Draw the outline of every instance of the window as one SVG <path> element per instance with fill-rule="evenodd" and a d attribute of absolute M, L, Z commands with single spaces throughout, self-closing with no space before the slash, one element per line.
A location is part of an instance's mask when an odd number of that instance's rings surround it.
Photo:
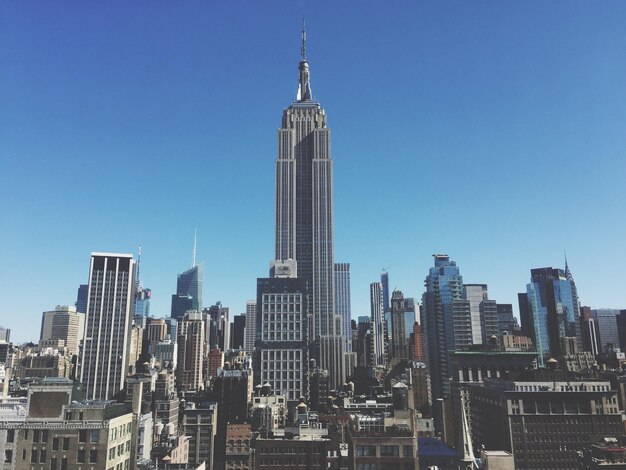
<path fill-rule="evenodd" d="M 383 445 L 381 446 L 380 447 L 380 455 L 383 456 L 399 456 L 399 446 L 395 445 Z"/>
<path fill-rule="evenodd" d="M 31 463 L 37 463 L 38 459 L 38 452 L 36 449 L 32 449 L 34 450 L 31 450 Z"/>
<path fill-rule="evenodd" d="M 84 463 L 85 461 L 85 450 L 83 449 L 79 449 L 77 452 L 77 463 Z"/>
<path fill-rule="evenodd" d="M 43 443 L 47 443 L 48 439 L 48 430 L 43 430 L 41 434 L 41 442 Z"/>
<path fill-rule="evenodd" d="M 51 458 L 50 465 L 50 470 L 57 470 L 57 458 Z"/>
<path fill-rule="evenodd" d="M 61 460 L 61 470 L 67 470 L 67 458 L 65 457 L 64 456 Z"/>
<path fill-rule="evenodd" d="M 4 463 L 12 463 L 13 451 L 12 449 L 7 449 L 6 448 L 5 453 Z"/>
<path fill-rule="evenodd" d="M 59 438 L 55 437 L 53 439 L 52 446 L 52 450 L 58 450 L 59 448 Z"/>
<path fill-rule="evenodd" d="M 6 442 L 8 443 L 12 443 L 14 442 L 14 438 L 15 432 L 13 429 L 8 429 L 7 432 Z"/>
<path fill-rule="evenodd" d="M 34 430 L 33 433 L 33 441 L 34 443 L 39 442 L 40 438 L 40 431 L 38 430 Z"/>
<path fill-rule="evenodd" d="M 80 430 L 79 433 L 79 442 L 83 443 L 87 441 L 87 431 L 85 430 Z"/>
<path fill-rule="evenodd" d="M 376 470 L 376 463 L 358 463 L 357 466 L 357 470 Z"/>
<path fill-rule="evenodd" d="M 69 439 L 68 437 L 64 437 L 63 440 L 63 450 L 65 451 L 69 450 Z"/>
<path fill-rule="evenodd" d="M 411 446 L 403 446 L 403 456 L 406 457 L 413 457 L 413 447 Z"/>
<path fill-rule="evenodd" d="M 97 463 L 98 455 L 97 449 L 91 449 L 89 452 L 89 463 Z"/>
<path fill-rule="evenodd" d="M 90 442 L 93 443 L 97 443 L 99 440 L 99 430 L 91 430 L 90 433 Z"/>
<path fill-rule="evenodd" d="M 376 456 L 376 446 L 357 445 L 357 456 Z"/>
<path fill-rule="evenodd" d="M 43 449 L 40 451 L 40 455 L 39 462 L 41 463 L 45 463 L 47 455 L 45 449 Z"/>

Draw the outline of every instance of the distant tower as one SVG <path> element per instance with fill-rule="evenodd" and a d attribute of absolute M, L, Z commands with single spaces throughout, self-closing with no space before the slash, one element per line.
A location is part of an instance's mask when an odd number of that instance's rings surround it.
<path fill-rule="evenodd" d="M 345 352 L 352 352 L 351 337 L 351 304 L 350 281 L 350 263 L 335 263 L 334 284 L 335 282 L 335 313 L 341 317 L 342 325 L 342 334 L 345 340 Z"/>
<path fill-rule="evenodd" d="M 373 339 L 373 366 L 382 367 L 386 365 L 385 332 L 385 328 L 383 300 L 383 288 L 381 282 L 370 283 L 371 328 Z"/>
<path fill-rule="evenodd" d="M 246 303 L 246 312 L 245 335 L 245 349 L 248 354 L 252 354 L 254 350 L 255 346 L 256 336 L 256 300 L 248 300 Z"/>
<path fill-rule="evenodd" d="M 283 111 L 282 123 L 278 133 L 278 154 L 276 162 L 276 177 L 275 260 L 297 260 L 299 278 L 305 283 L 311 308 L 307 309 L 312 315 L 310 340 L 318 344 L 317 357 L 321 368 L 330 370 L 331 388 L 341 385 L 345 379 L 342 366 L 328 362 L 337 356 L 343 358 L 342 331 L 336 328 L 342 324 L 336 317 L 334 298 L 333 185 L 333 174 L 330 147 L 330 132 L 327 126 L 325 110 L 313 98 L 310 81 L 310 68 L 306 56 L 306 34 L 303 24 L 301 58 L 298 68 L 298 90 L 295 101 Z M 334 337 L 322 340 L 326 336 Z M 330 348 L 327 352 L 321 348 Z"/>
<path fill-rule="evenodd" d="M 528 332 L 539 354 L 538 361 L 541 368 L 551 356 L 557 358 L 561 355 L 561 337 L 578 337 L 579 350 L 582 350 L 580 322 L 580 313 L 575 285 L 570 272 L 569 277 L 564 270 L 550 267 L 531 269 L 531 281 L 527 286 L 527 293 L 519 294 L 522 331 Z"/>
<path fill-rule="evenodd" d="M 203 287 L 204 267 L 203 263 L 196 264 L 196 238 L 194 234 L 194 244 L 192 258 L 192 267 L 178 275 L 176 294 L 172 295 L 171 317 L 175 318 L 179 318 L 183 316 L 187 310 L 193 310 L 200 311 L 203 306 Z"/>
<path fill-rule="evenodd" d="M 135 286 L 135 261 L 130 254 L 91 253 L 88 289 L 89 293 L 85 325 L 84 344 L 82 354 L 81 381 L 86 388 L 86 396 L 90 399 L 106 400 L 111 399 L 123 388 L 130 363 L 132 317 Z"/>
<path fill-rule="evenodd" d="M 40 340 L 63 340 L 68 350 L 69 354 L 74 355 L 78 354 L 79 350 L 79 345 L 83 338 L 85 322 L 85 314 L 77 311 L 76 307 L 68 306 L 56 306 L 55 310 L 51 311 L 43 312 Z"/>
<path fill-rule="evenodd" d="M 176 374 L 177 383 L 180 390 L 187 391 L 199 390 L 203 388 L 203 362 L 205 354 L 205 338 L 204 334 L 205 330 L 205 325 L 201 314 L 197 312 L 190 312 L 185 314 L 178 324 L 178 356 Z"/>

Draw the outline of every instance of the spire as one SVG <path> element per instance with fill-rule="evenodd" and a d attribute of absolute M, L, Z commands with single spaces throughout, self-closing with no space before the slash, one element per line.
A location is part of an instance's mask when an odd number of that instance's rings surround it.
<path fill-rule="evenodd" d="M 138 253 L 137 265 L 136 276 L 136 290 L 140 290 L 141 286 L 140 273 L 140 269 L 141 255 L 142 247 L 141 243 L 139 244 Z"/>
<path fill-rule="evenodd" d="M 573 276 L 570 270 L 568 265 L 566 252 L 564 249 L 565 265 L 565 275 L 568 280 L 573 281 Z"/>
<path fill-rule="evenodd" d="M 197 229 L 194 228 L 194 241 L 192 257 L 192 268 L 196 267 L 196 256 L 197 236 Z"/>
<path fill-rule="evenodd" d="M 305 22 L 303 17 L 302 26 L 301 60 L 299 64 L 299 83 L 296 101 L 303 101 L 312 100 L 312 93 L 310 85 L 310 74 L 309 65 L 306 56 L 306 37 Z"/>
<path fill-rule="evenodd" d="M 302 61 L 306 61 L 306 37 L 305 20 L 303 16 L 302 21 L 302 32 L 301 30 L 302 38 L 301 53 Z"/>

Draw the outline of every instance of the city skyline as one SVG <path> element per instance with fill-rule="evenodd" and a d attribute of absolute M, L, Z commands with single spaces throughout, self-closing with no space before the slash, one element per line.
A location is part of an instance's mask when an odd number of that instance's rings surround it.
<path fill-rule="evenodd" d="M 560 16 L 563 36 L 557 45 L 544 45 L 534 61 L 521 33 L 537 4 L 518 9 L 511 33 L 495 28 L 459 47 L 450 28 L 468 10 L 448 11 L 450 23 L 439 23 L 451 56 L 437 56 L 418 40 L 426 37 L 411 29 L 413 19 L 421 26 L 441 20 L 441 8 L 404 6 L 384 12 L 377 25 L 397 36 L 372 42 L 368 32 L 373 20 L 362 12 L 355 13 L 364 24 L 344 28 L 318 11 L 307 12 L 310 56 L 315 68 L 315 94 L 329 111 L 335 167 L 336 247 L 340 260 L 351 264 L 352 318 L 369 314 L 368 286 L 388 267 L 391 291 L 397 287 L 408 297 L 420 298 L 432 253 L 445 253 L 460 264 L 465 282 L 489 284 L 490 297 L 517 307 L 516 296 L 528 283 L 531 269 L 547 266 L 563 267 L 566 248 L 582 304 L 597 308 L 624 308 L 619 267 L 626 259 L 619 235 L 624 223 L 618 217 L 626 199 L 618 185 L 626 167 L 623 153 L 624 91 L 614 88 L 626 74 L 626 68 L 617 59 L 623 33 L 605 11 L 618 7 L 609 3 L 596 11 L 581 3 Z M 191 24 L 189 35 L 176 44 L 189 47 L 179 58 L 173 44 L 162 43 L 160 28 L 146 20 L 135 33 L 126 22 L 121 25 L 127 41 L 144 32 L 164 49 L 144 43 L 123 54 L 124 41 L 108 43 L 107 20 L 120 19 L 111 10 L 99 21 L 83 9 L 68 19 L 68 27 L 110 63 L 109 83 L 85 85 L 81 77 L 95 79 L 102 69 L 80 48 L 52 29 L 56 16 L 5 6 L 7 50 L 0 52 L 0 65 L 20 64 L 0 91 L 12 119 L 0 118 L 0 154 L 17 158 L 1 160 L 1 174 L 10 175 L 0 192 L 9 209 L 1 218 L 9 229 L 0 234 L 0 255 L 10 269 L 0 269 L 0 325 L 11 328 L 14 342 L 36 340 L 36 331 L 25 332 L 25 322 L 37 325 L 42 313 L 60 305 L 74 305 L 77 286 L 87 283 L 87 257 L 92 251 L 129 252 L 142 243 L 142 280 L 153 291 L 151 314 L 166 317 L 177 274 L 187 269 L 193 228 L 198 226 L 198 260 L 205 262 L 205 307 L 219 300 L 235 314 L 245 312 L 245 300 L 254 297 L 255 279 L 266 275 L 272 244 L 272 163 L 275 157 L 276 103 L 290 104 L 296 82 L 292 64 L 298 56 L 301 11 L 294 8 L 289 19 L 274 20 L 275 30 L 257 44 L 229 41 L 228 24 L 260 32 L 249 18 L 235 18 L 235 9 L 213 9 L 227 26 L 213 25 L 204 33 L 202 18 L 192 19 L 190 12 L 175 12 Z M 229 101 L 251 113 L 237 132 L 248 144 L 233 141 L 224 125 L 202 138 L 217 121 L 206 109 L 217 101 L 219 118 L 230 122 L 238 114 L 224 104 Z M 462 88 L 452 80 L 436 84 L 465 53 L 473 53 L 476 64 L 462 60 L 469 83 Z M 149 53 L 124 82 L 111 72 L 144 50 Z M 198 37 L 214 39 L 221 35 L 234 52 L 190 47 Z M 226 89 L 223 103 L 191 75 L 197 70 Z M 405 70 L 394 41 L 410 40 L 416 54 Z M 121 199 L 99 183 L 113 176 L 134 197 Z M 548 18 L 533 27 L 542 39 L 550 39 L 548 19 L 555 19 L 558 8 L 544 8 Z M 455 113 L 452 102 L 433 103 L 451 90 L 465 112 Z M 38 35 L 17 32 L 29 11 Z M 260 80 L 251 91 L 244 88 L 237 71 Z M 403 105 L 399 97 L 421 105 L 413 113 L 389 107 Z M 121 105 L 116 96 L 137 95 L 135 110 Z M 394 230 L 398 213 L 418 223 Z M 586 62 L 579 81 L 567 74 L 576 71 L 580 55 Z M 151 12 L 153 21 L 172 11 L 162 6 Z M 568 55 L 565 39 L 578 46 L 579 56 Z M 417 82 L 400 95 L 394 88 L 413 79 Z M 139 139 L 130 134 L 136 121 L 154 122 L 139 127 Z M 75 52 L 66 58 L 56 57 L 62 45 Z M 220 59 L 223 73 L 207 66 L 212 59 Z M 510 52 L 519 63 L 511 71 L 505 54 Z M 237 157 L 247 172 L 225 163 Z M 565 56 L 556 67 L 548 65 L 557 53 Z M 565 116 L 581 105 L 579 120 Z M 329 31 L 338 32 L 338 46 L 328 39 Z M 35 49 L 46 39 L 52 43 L 39 54 Z M 190 84 L 188 91 L 170 86 L 172 77 L 177 85 Z M 556 86 L 566 77 L 573 80 L 557 92 Z M 45 53 L 60 59 L 60 65 L 50 64 Z M 387 84 L 383 91 L 368 93 L 379 83 Z M 193 184 L 198 175 L 206 175 L 205 184 Z M 382 154 L 388 168 L 376 166 Z M 225 80 L 230 72 L 235 79 L 228 87 Z M 118 166 L 128 163 L 129 170 L 120 173 Z M 378 224 L 372 224 L 372 214 L 379 212 Z M 389 64 L 385 74 L 374 67 Z M 150 109 L 151 97 L 162 103 Z M 470 99 L 475 90 L 484 101 Z M 81 82 L 72 100 L 74 82 Z M 505 13 L 494 7 L 489 15 Z M 523 77 L 538 80 L 524 85 Z M 39 91 L 30 99 L 27 89 Z M 591 246 L 602 246 L 600 255 Z M 433 175 L 447 177 L 440 183 Z"/>

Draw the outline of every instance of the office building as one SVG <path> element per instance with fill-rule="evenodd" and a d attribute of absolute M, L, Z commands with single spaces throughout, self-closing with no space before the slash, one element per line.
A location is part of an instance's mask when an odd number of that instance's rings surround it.
<path fill-rule="evenodd" d="M 124 388 L 125 378 L 131 365 L 132 329 L 132 315 L 134 296 L 134 288 L 135 262 L 130 254 L 92 253 L 90 261 L 88 298 L 82 356 L 81 379 L 87 390 L 87 398 L 105 400 L 110 399 Z"/>
<path fill-rule="evenodd" d="M 580 468 L 578 464 L 579 452 L 591 445 L 595 436 L 621 436 L 624 432 L 621 414 L 619 410 L 616 391 L 612 390 L 609 381 L 577 380 L 558 371 L 552 374 L 541 372 L 514 379 L 484 379 L 484 384 L 468 384 L 470 400 L 473 444 L 477 448 L 483 446 L 487 450 L 504 450 L 514 454 L 516 469 L 558 468 L 569 469 Z"/>
<path fill-rule="evenodd" d="M 413 299 L 405 299 L 402 292 L 398 290 L 394 290 L 391 299 L 391 309 L 390 313 L 391 323 L 391 341 L 389 349 L 389 355 L 390 361 L 394 359 L 409 359 L 410 353 L 410 338 L 416 319 L 415 305 Z"/>
<path fill-rule="evenodd" d="M 208 335 L 207 340 L 209 347 L 213 348 L 217 347 L 223 352 L 227 351 L 231 349 L 230 340 L 230 329 L 231 325 L 230 321 L 229 308 L 222 306 L 221 302 L 217 301 L 215 305 L 213 305 L 208 308 L 202 309 L 203 317 L 207 323 Z"/>
<path fill-rule="evenodd" d="M 496 336 L 501 336 L 504 334 L 515 334 L 515 332 L 519 330 L 519 326 L 516 318 L 514 317 L 512 304 L 502 304 L 498 303 L 496 306 L 496 310 L 498 319 L 498 324 L 499 334 Z"/>
<path fill-rule="evenodd" d="M 201 401 L 197 402 L 187 401 L 182 412 L 182 419 L 181 419 L 183 434 L 189 439 L 188 444 L 188 463 L 194 465 L 199 465 L 204 463 L 207 469 L 215 469 L 214 461 L 215 447 L 214 445 L 217 431 L 217 404 L 207 401 Z"/>
<path fill-rule="evenodd" d="M 54 311 L 43 312 L 40 339 L 44 341 L 51 340 L 63 340 L 66 348 L 69 355 L 78 355 L 80 343 L 83 339 L 85 322 L 85 314 L 78 312 L 76 308 L 71 306 L 56 306 Z"/>
<path fill-rule="evenodd" d="M 299 81 L 296 99 L 283 112 L 282 123 L 278 133 L 278 156 L 276 162 L 276 175 L 275 260 L 296 260 L 298 267 L 298 275 L 305 285 L 310 305 L 309 312 L 312 319 L 309 334 L 311 342 L 321 345 L 313 349 L 313 355 L 325 358 L 333 357 L 335 354 L 319 354 L 319 348 L 322 344 L 334 347 L 335 341 L 319 342 L 322 336 L 333 336 L 342 337 L 342 331 L 336 327 L 342 323 L 336 321 L 334 294 L 333 192 L 333 174 L 330 147 L 330 133 L 325 112 L 313 98 L 310 79 L 310 67 L 306 57 L 306 33 L 302 30 L 302 55 L 298 69 Z M 340 374 L 332 374 L 333 386 L 341 385 L 344 381 Z M 336 364 L 320 363 L 321 367 L 331 370 Z"/>
<path fill-rule="evenodd" d="M 77 298 L 75 303 L 76 311 L 82 313 L 86 313 L 87 308 L 88 294 L 88 284 L 80 284 L 77 293 Z"/>
<path fill-rule="evenodd" d="M 539 365 L 543 366 L 549 357 L 558 358 L 561 354 L 561 338 L 565 336 L 578 338 L 582 349 L 580 314 L 577 294 L 574 282 L 569 269 L 564 270 L 547 267 L 545 268 L 531 269 L 531 281 L 527 286 L 526 296 L 520 293 L 520 315 L 522 322 L 522 333 L 529 336 L 535 345 L 539 354 Z"/>
<path fill-rule="evenodd" d="M 592 318 L 594 318 L 597 323 L 599 336 L 600 352 L 615 351 L 620 350 L 620 342 L 617 317 L 621 312 L 617 309 L 613 309 L 604 308 L 600 309 L 592 309 Z"/>
<path fill-rule="evenodd" d="M 233 320 L 232 329 L 232 334 L 231 349 L 244 349 L 245 337 L 245 331 L 246 317 L 244 313 L 240 315 L 235 315 Z"/>
<path fill-rule="evenodd" d="M 294 403 L 302 396 L 307 396 L 308 337 L 307 332 L 307 304 L 306 290 L 303 279 L 287 277 L 257 278 L 257 353 L 254 357 L 255 363 L 255 382 L 259 384 L 269 384 L 276 393 L 284 395 Z"/>
<path fill-rule="evenodd" d="M 345 340 L 345 352 L 352 352 L 351 335 L 351 314 L 350 279 L 350 263 L 335 263 L 334 267 L 335 313 L 341 317 L 342 327 L 342 334 Z"/>
<path fill-rule="evenodd" d="M 185 314 L 183 318 L 178 322 L 178 337 L 177 341 L 178 355 L 176 373 L 176 377 L 179 390 L 184 391 L 191 391 L 203 389 L 204 385 L 203 364 L 205 353 L 205 324 L 200 313 L 191 311 Z"/>
<path fill-rule="evenodd" d="M 140 285 L 137 289 L 135 293 L 135 317 L 150 317 L 150 311 L 151 289 L 144 288 Z"/>
<path fill-rule="evenodd" d="M 200 311 L 203 307 L 203 283 L 204 265 L 201 263 L 197 265 L 194 264 L 191 268 L 178 275 L 176 294 L 172 295 L 171 316 L 174 318 L 179 318 L 183 316 L 187 310 L 193 310 Z"/>
<path fill-rule="evenodd" d="M 125 405 L 109 401 L 98 401 L 85 400 L 81 386 L 63 378 L 47 378 L 30 385 L 28 393 L 28 414 L 20 424 L 8 422 L 0 423 L 0 430 L 8 425 L 6 440 L 4 444 L 4 468 L 19 470 L 30 470 L 34 468 L 57 469 L 92 468 L 96 469 L 121 468 L 130 468 L 132 459 L 131 447 L 135 436 L 133 425 L 133 413 L 127 411 Z"/>

